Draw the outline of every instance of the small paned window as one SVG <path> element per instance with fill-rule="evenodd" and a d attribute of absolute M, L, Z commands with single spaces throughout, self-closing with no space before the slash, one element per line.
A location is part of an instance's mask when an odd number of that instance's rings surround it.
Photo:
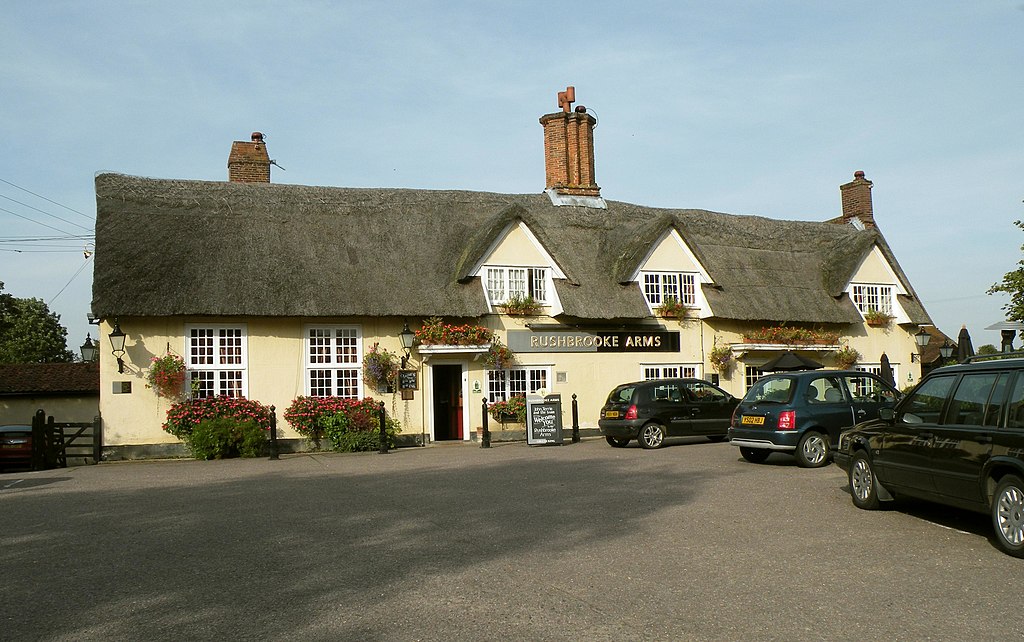
<path fill-rule="evenodd" d="M 510 299 L 531 297 L 538 304 L 544 305 L 548 303 L 547 286 L 548 268 L 505 267 L 489 267 L 485 270 L 488 297 L 490 304 L 495 305 L 507 303 Z"/>
<path fill-rule="evenodd" d="M 525 396 L 543 389 L 549 389 L 550 373 L 550 367 L 519 367 L 507 369 L 487 371 L 488 385 L 488 401 L 492 403 L 498 401 L 506 400 L 515 396 Z"/>
<path fill-rule="evenodd" d="M 361 384 L 361 334 L 359 326 L 307 326 L 306 331 L 306 388 L 308 396 L 319 397 L 333 396 L 356 399 L 362 397 Z"/>
<path fill-rule="evenodd" d="M 247 394 L 246 334 L 244 326 L 219 325 L 201 326 L 186 326 L 186 357 L 189 379 L 195 397 L 202 398 L 218 396 L 243 397 Z"/>
<path fill-rule="evenodd" d="M 643 272 L 642 277 L 642 285 L 645 297 L 649 305 L 652 309 L 671 300 L 686 306 L 696 306 L 696 285 L 697 281 L 695 273 L 657 272 Z"/>
<path fill-rule="evenodd" d="M 886 285 L 873 285 L 860 284 L 852 286 L 852 297 L 855 305 L 862 315 L 872 311 L 892 316 L 893 312 L 893 287 Z"/>
<path fill-rule="evenodd" d="M 653 364 L 642 366 L 642 376 L 643 380 L 649 380 L 673 378 L 694 378 L 698 377 L 698 371 L 697 366 L 688 364 Z"/>

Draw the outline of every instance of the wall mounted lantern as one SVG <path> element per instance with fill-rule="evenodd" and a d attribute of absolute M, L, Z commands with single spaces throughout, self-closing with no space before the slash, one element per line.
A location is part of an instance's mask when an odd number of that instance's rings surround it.
<path fill-rule="evenodd" d="M 98 355 L 98 349 L 91 339 L 91 335 L 87 333 L 87 338 L 84 343 L 80 348 L 81 356 L 83 362 L 91 362 L 95 361 Z"/>
<path fill-rule="evenodd" d="M 916 362 L 922 362 L 920 351 L 930 342 L 931 336 L 929 333 L 922 328 L 913 336 L 918 347 L 918 354 L 912 353 L 910 358 L 911 363 Z"/>
<path fill-rule="evenodd" d="M 940 348 L 939 346 L 939 351 L 942 358 L 944 360 L 951 358 L 953 354 L 956 349 L 954 345 L 950 343 L 948 338 Z"/>
<path fill-rule="evenodd" d="M 119 326 L 119 324 L 115 321 L 114 329 L 109 335 L 112 348 L 112 353 L 115 357 L 117 361 L 119 374 L 123 374 L 125 365 L 122 358 L 125 353 L 124 349 L 126 336 Z"/>
<path fill-rule="evenodd" d="M 402 357 L 401 368 L 405 368 L 410 357 L 412 348 L 415 340 L 415 333 L 410 329 L 406 321 L 402 330 L 399 335 L 400 342 L 405 355 Z"/>

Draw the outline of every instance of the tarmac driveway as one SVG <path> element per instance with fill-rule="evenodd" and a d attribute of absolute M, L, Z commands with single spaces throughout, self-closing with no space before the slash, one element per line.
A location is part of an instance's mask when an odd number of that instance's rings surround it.
<path fill-rule="evenodd" d="M 996 639 L 1018 635 L 1020 577 L 1024 562 L 1004 555 L 990 543 L 987 517 L 914 503 L 893 511 L 865 512 L 853 508 L 839 468 L 799 469 L 786 455 L 773 455 L 765 465 L 748 464 L 733 446 L 687 439 L 657 451 L 611 448 L 598 438 L 574 445 L 529 447 L 522 443 L 438 445 L 379 454 L 284 455 L 281 460 L 175 461 L 118 463 L 34 473 L 0 475 L 0 640 L 373 640 Z"/>

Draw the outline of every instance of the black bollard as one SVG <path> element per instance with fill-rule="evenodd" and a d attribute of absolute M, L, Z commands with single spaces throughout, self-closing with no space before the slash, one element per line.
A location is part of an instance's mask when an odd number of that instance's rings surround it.
<path fill-rule="evenodd" d="M 270 424 L 269 460 L 279 460 L 279 454 L 277 438 L 277 432 L 276 428 L 277 424 L 276 415 L 276 407 L 272 405 L 270 408 L 271 413 Z"/>
<path fill-rule="evenodd" d="M 388 454 L 389 450 L 386 433 L 386 404 L 382 400 L 379 407 L 379 423 L 380 431 L 379 435 L 380 445 L 379 454 Z"/>
<path fill-rule="evenodd" d="M 490 448 L 490 437 L 488 425 L 488 405 L 486 397 L 482 401 L 482 427 L 481 448 Z"/>
<path fill-rule="evenodd" d="M 571 443 L 579 443 L 580 439 L 579 430 L 577 394 L 576 396 L 575 392 L 572 396 L 572 434 Z"/>

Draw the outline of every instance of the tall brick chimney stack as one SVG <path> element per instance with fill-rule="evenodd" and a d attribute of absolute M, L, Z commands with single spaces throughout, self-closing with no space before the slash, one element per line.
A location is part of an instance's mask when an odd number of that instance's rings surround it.
<path fill-rule="evenodd" d="M 545 115 L 540 118 L 544 131 L 546 187 L 564 195 L 600 197 L 600 187 L 595 183 L 593 130 L 597 120 L 588 114 L 585 107 L 579 105 L 572 111 L 571 104 L 575 101 L 574 88 L 570 85 L 565 92 L 558 93 L 559 105 L 562 111 Z"/>
<path fill-rule="evenodd" d="M 876 227 L 873 216 L 872 199 L 871 194 L 872 182 L 866 179 L 863 171 L 858 170 L 854 174 L 854 180 L 840 186 L 842 205 L 842 222 L 847 223 L 853 218 L 859 219 L 867 229 Z"/>
<path fill-rule="evenodd" d="M 228 161 L 228 178 L 229 182 L 264 183 L 270 183 L 270 160 L 262 132 L 253 132 L 251 136 L 251 142 L 239 141 L 233 141 Z"/>

